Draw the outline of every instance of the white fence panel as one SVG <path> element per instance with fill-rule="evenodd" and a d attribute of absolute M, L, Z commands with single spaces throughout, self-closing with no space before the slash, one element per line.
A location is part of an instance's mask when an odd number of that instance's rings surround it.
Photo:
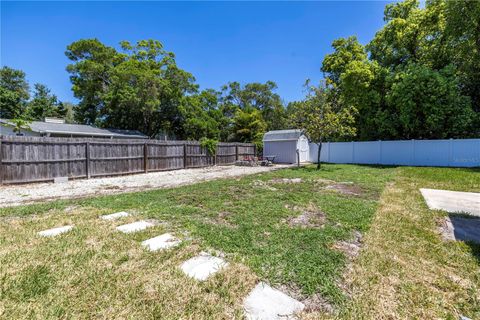
<path fill-rule="evenodd" d="M 371 142 L 360 142 L 362 143 L 355 142 L 353 147 L 354 149 L 354 162 L 360 164 L 366 164 L 375 163 L 379 161 L 381 152 L 380 145 L 378 142 L 373 141 Z"/>
<path fill-rule="evenodd" d="M 325 162 L 336 163 L 374 164 L 389 165 L 433 166 L 472 167 L 480 166 L 480 139 L 450 139 L 448 140 L 409 140 L 387 141 L 343 142 L 324 143 L 322 146 L 321 161 Z M 310 162 L 316 162 L 318 149 L 317 144 L 310 144 Z"/>
<path fill-rule="evenodd" d="M 381 144 L 381 157 L 376 164 L 397 165 L 411 165 L 414 161 L 414 143 L 410 140 L 402 140 L 398 141 L 378 141 L 379 144 Z"/>
<path fill-rule="evenodd" d="M 331 143 L 329 146 L 330 151 L 330 155 L 329 162 L 340 163 L 353 163 L 353 152 L 352 143 L 348 142 L 339 142 L 337 143 Z"/>

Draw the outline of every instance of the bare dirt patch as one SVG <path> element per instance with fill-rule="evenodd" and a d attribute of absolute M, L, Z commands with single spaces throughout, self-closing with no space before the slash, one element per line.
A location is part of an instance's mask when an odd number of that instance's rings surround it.
<path fill-rule="evenodd" d="M 253 167 L 219 166 L 196 169 L 185 169 L 173 171 L 154 172 L 150 173 L 103 178 L 71 180 L 65 183 L 39 183 L 19 185 L 8 185 L 0 186 L 0 207 L 16 206 L 41 201 L 51 201 L 59 199 L 68 199 L 119 193 L 141 191 L 150 189 L 169 188 L 222 178 L 230 178 L 276 170 L 289 167 L 285 165 L 276 165 L 272 167 Z"/>
<path fill-rule="evenodd" d="M 348 241 L 342 241 L 336 242 L 333 246 L 333 248 L 342 252 L 351 260 L 357 257 L 360 251 L 362 243 L 362 234 L 358 231 L 354 231 L 353 236 L 353 238 Z"/>
<path fill-rule="evenodd" d="M 326 221 L 326 215 L 313 204 L 311 203 L 305 208 L 296 207 L 298 206 L 285 205 L 285 208 L 301 213 L 299 215 L 283 220 L 283 222 L 288 224 L 290 227 L 315 228 L 319 228 L 323 227 Z"/>
<path fill-rule="evenodd" d="M 237 226 L 231 223 L 228 219 L 228 217 L 232 215 L 232 213 L 227 211 L 223 211 L 219 212 L 217 217 L 214 222 L 216 224 L 218 224 L 226 226 L 230 228 L 237 228 Z"/>
<path fill-rule="evenodd" d="M 324 189 L 331 190 L 347 195 L 360 196 L 364 193 L 362 189 L 362 188 L 349 182 L 344 182 L 340 183 L 329 184 Z"/>

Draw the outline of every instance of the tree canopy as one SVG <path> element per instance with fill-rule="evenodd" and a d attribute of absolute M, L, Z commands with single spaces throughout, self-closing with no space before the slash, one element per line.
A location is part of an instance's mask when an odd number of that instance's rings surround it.
<path fill-rule="evenodd" d="M 338 140 L 351 139 L 353 132 L 357 140 L 467 138 L 480 136 L 480 1 L 427 0 L 422 8 L 417 0 L 406 0 L 385 5 L 384 25 L 367 44 L 361 44 L 355 36 L 336 39 L 332 42 L 332 52 L 323 57 L 320 70 L 325 78 L 321 86 L 308 86 L 306 98 L 286 104 L 277 92 L 277 84 L 271 81 L 242 84 L 236 81 L 228 82 L 218 90 L 205 88 L 200 90 L 193 75 L 178 66 L 173 53 L 166 50 L 160 41 L 149 39 L 131 43 L 123 40 L 117 47 L 107 46 L 97 39 L 82 39 L 69 44 L 65 53 L 70 62 L 67 68 L 78 105 L 60 101 L 45 85 L 35 84 L 32 93 L 23 71 L 6 67 L 0 68 L 0 118 L 42 119 L 49 116 L 66 117 L 68 121 L 113 128 L 138 130 L 152 137 L 163 135 L 179 139 L 255 142 L 261 148 L 261 138 L 266 131 L 295 127 L 305 129 L 313 141 Z"/>
<path fill-rule="evenodd" d="M 330 90 L 328 100 L 346 108 L 354 107 L 359 111 L 355 119 L 359 140 L 393 139 L 432 139 L 470 137 L 480 136 L 480 111 L 480 1 L 457 1 L 435 0 L 427 1 L 425 7 L 421 9 L 417 0 L 408 0 L 386 5 L 384 15 L 385 25 L 366 46 L 362 46 L 355 37 L 337 39 L 332 42 L 333 53 L 327 55 L 323 60 L 322 69 Z"/>
<path fill-rule="evenodd" d="M 38 83 L 34 84 L 33 94 L 31 94 L 29 84 L 23 71 L 10 68 L 6 66 L 0 69 L 0 118 L 14 119 L 16 123 L 19 123 L 18 127 L 24 127 L 28 121 L 37 120 L 42 120 L 46 117 L 66 117 L 69 107 L 72 114 L 74 105 L 67 103 L 65 104 L 59 101 L 55 95 L 51 93 L 50 89 L 45 85 Z"/>

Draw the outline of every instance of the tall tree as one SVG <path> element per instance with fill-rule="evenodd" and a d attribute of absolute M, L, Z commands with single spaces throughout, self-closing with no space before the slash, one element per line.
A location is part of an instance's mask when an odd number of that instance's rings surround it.
<path fill-rule="evenodd" d="M 224 117 L 222 112 L 219 108 L 219 93 L 213 90 L 204 90 L 202 92 L 184 97 L 183 101 L 179 109 L 182 120 L 182 129 L 183 127 L 182 137 L 186 139 L 199 140 L 203 138 L 218 140 L 220 139 L 221 130 L 225 130 L 228 119 Z"/>
<path fill-rule="evenodd" d="M 24 115 L 28 98 L 29 100 L 29 85 L 25 78 L 25 73 L 20 70 L 16 70 L 6 66 L 5 66 L 0 69 L 0 118 L 6 118 L 11 119 L 20 117 Z"/>
<path fill-rule="evenodd" d="M 63 109 L 65 113 L 64 118 L 66 123 L 76 123 L 75 118 L 75 114 L 77 107 L 78 106 L 73 103 L 69 102 L 61 102 L 62 108 Z"/>
<path fill-rule="evenodd" d="M 341 38 L 333 41 L 332 45 L 334 52 L 325 56 L 322 65 L 322 70 L 324 74 L 328 91 L 327 98 L 329 102 L 338 108 L 347 107 L 345 108 L 355 107 L 358 111 L 356 114 L 356 125 L 360 139 L 376 139 L 380 135 L 386 133 L 373 130 L 373 128 L 378 128 L 378 124 L 376 123 L 377 115 L 387 108 L 382 97 L 387 70 L 374 62 L 369 61 L 364 47 L 358 41 L 356 37 L 350 37 L 348 38 Z M 382 119 L 383 122 L 388 119 Z"/>
<path fill-rule="evenodd" d="M 66 112 L 63 105 L 59 102 L 57 98 L 45 85 L 36 83 L 34 86 L 33 98 L 28 104 L 28 112 L 30 117 L 35 120 L 42 120 L 46 117 L 59 117 L 63 118 L 65 116 Z"/>
<path fill-rule="evenodd" d="M 447 67 L 439 71 L 435 71 L 424 65 L 412 64 L 394 76 L 392 88 L 387 95 L 388 103 L 393 106 L 399 116 L 396 125 L 399 139 L 427 139 L 460 138 L 470 136 L 474 117 L 474 113 L 471 107 L 470 98 L 462 95 L 459 89 L 458 81 L 455 77 L 453 66 Z"/>
<path fill-rule="evenodd" d="M 283 129 L 286 124 L 286 118 L 285 109 L 279 95 L 273 91 L 277 90 L 277 85 L 272 81 L 268 81 L 265 83 L 249 83 L 242 87 L 238 82 L 233 82 L 229 83 L 222 88 L 223 95 L 222 99 L 226 116 L 234 116 L 236 109 L 245 110 L 249 108 L 253 108 L 259 110 L 263 118 L 267 124 L 267 130 L 272 130 Z"/>
<path fill-rule="evenodd" d="M 445 138 L 477 136 L 480 134 L 480 80 L 480 58 L 478 54 L 480 46 L 480 7 L 479 2 L 440 0 L 429 0 L 422 9 L 417 0 L 407 0 L 386 5 L 385 10 L 385 25 L 365 48 L 353 37 L 335 40 L 332 45 L 335 51 L 325 57 L 322 67 L 328 86 L 328 101 L 339 107 L 354 107 L 359 110 L 356 119 L 356 126 L 360 140 L 417 138 Z"/>
<path fill-rule="evenodd" d="M 195 92 L 197 87 L 193 82 L 193 76 L 177 67 L 173 53 L 165 51 L 162 44 L 158 41 L 152 40 L 142 40 L 133 45 L 126 41 L 121 42 L 122 52 L 118 52 L 113 48 L 104 45 L 95 39 L 76 41 L 68 47 L 67 57 L 74 62 L 66 68 L 70 72 L 75 96 L 81 100 L 77 109 L 78 119 L 85 123 L 95 123 L 104 127 L 113 127 L 139 130 L 153 137 L 161 131 L 177 134 L 181 132 L 181 119 L 178 108 L 185 94 Z"/>
<path fill-rule="evenodd" d="M 320 169 L 320 158 L 323 141 L 333 140 L 350 136 L 354 136 L 356 132 L 354 125 L 355 119 L 353 114 L 357 111 L 352 107 L 348 107 L 336 108 L 328 99 L 328 89 L 322 86 L 317 87 L 311 86 L 307 81 L 306 85 L 308 92 L 307 98 L 301 103 L 297 105 L 291 120 L 298 128 L 302 128 L 304 132 L 311 142 L 315 143 L 318 147 L 317 160 L 317 169 Z"/>
<path fill-rule="evenodd" d="M 474 110 L 478 113 L 480 118 L 480 1 L 458 1 L 450 0 L 446 2 L 445 12 L 446 22 L 445 32 L 449 49 L 449 53 L 452 58 L 453 64 L 457 67 L 457 71 L 460 81 L 460 87 L 463 93 L 471 97 Z M 480 127 L 480 121 L 477 126 Z"/>
<path fill-rule="evenodd" d="M 104 97 L 111 83 L 110 76 L 111 70 L 124 59 L 114 48 L 106 46 L 97 39 L 82 39 L 71 44 L 67 47 L 66 56 L 73 62 L 67 66 L 67 70 L 70 74 L 70 79 L 72 83 L 72 89 L 74 96 L 80 100 L 75 114 L 77 122 L 88 124 L 94 124 L 100 116 L 102 110 L 105 106 L 104 101 Z"/>
<path fill-rule="evenodd" d="M 262 150 L 262 140 L 263 136 L 267 129 L 267 125 L 262 116 L 261 112 L 257 109 L 250 107 L 245 109 L 239 109 L 237 110 L 233 119 L 233 140 L 240 142 L 249 142 L 253 143 L 257 146 L 257 150 Z"/>

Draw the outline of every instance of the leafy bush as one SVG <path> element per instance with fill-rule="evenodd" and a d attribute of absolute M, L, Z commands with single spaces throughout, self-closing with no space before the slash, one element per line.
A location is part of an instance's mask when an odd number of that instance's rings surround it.
<path fill-rule="evenodd" d="M 216 155 L 216 152 L 218 141 L 214 139 L 211 139 L 204 137 L 200 139 L 200 143 L 201 147 L 206 149 L 209 155 L 213 156 Z"/>

